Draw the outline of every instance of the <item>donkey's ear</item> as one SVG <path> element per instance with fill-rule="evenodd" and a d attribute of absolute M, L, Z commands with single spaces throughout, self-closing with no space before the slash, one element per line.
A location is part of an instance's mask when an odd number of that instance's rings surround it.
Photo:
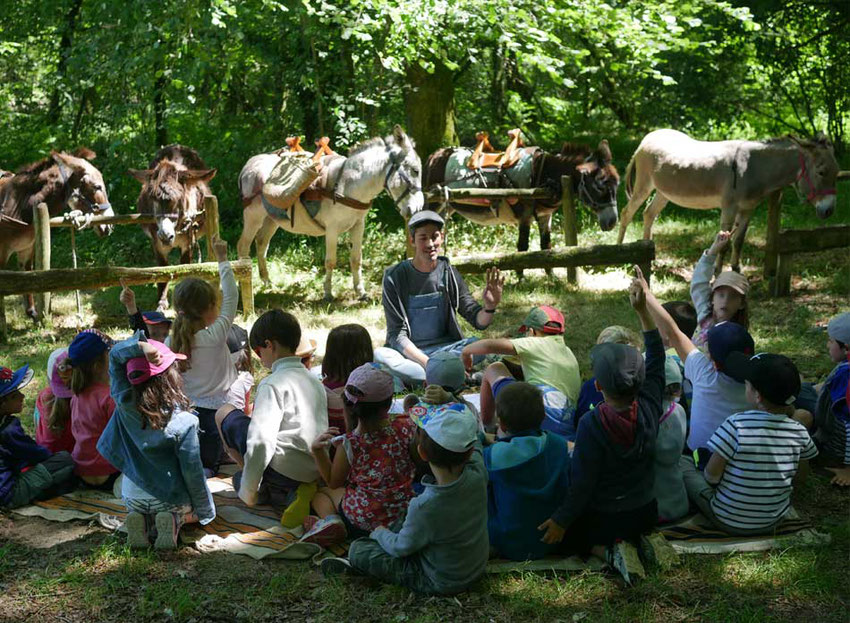
<path fill-rule="evenodd" d="M 189 169 L 189 170 L 178 171 L 178 181 L 184 185 L 192 185 L 207 182 L 214 178 L 218 169 L 198 170 Z"/>
<path fill-rule="evenodd" d="M 602 139 L 599 144 L 596 151 L 596 155 L 598 160 L 600 164 L 610 164 L 612 160 L 612 153 L 610 149 L 608 141 L 606 139 Z"/>
<path fill-rule="evenodd" d="M 396 124 L 393 128 L 393 137 L 398 145 L 405 149 L 412 147 L 412 143 L 408 136 L 400 125 Z"/>
<path fill-rule="evenodd" d="M 127 174 L 133 177 L 141 183 L 144 184 L 148 182 L 152 176 L 153 172 L 152 170 L 146 170 L 128 169 Z"/>
<path fill-rule="evenodd" d="M 72 153 L 75 157 L 83 159 L 90 161 L 94 160 L 97 156 L 96 152 L 86 147 L 79 147 Z"/>
<path fill-rule="evenodd" d="M 822 146 L 832 148 L 832 143 L 830 139 L 823 131 L 819 131 L 814 135 L 813 140 L 814 142 Z"/>
<path fill-rule="evenodd" d="M 51 151 L 51 157 L 61 170 L 62 173 L 65 178 L 70 177 L 74 172 L 83 168 L 81 162 L 77 158 L 64 152 L 59 152 Z"/>

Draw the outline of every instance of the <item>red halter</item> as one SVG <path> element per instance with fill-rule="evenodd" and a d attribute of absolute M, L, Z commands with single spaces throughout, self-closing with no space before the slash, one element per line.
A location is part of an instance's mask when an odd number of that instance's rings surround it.
<path fill-rule="evenodd" d="M 804 179 L 809 189 L 806 198 L 811 203 L 819 197 L 823 196 L 836 195 L 836 190 L 834 187 L 820 190 L 816 190 L 808 174 L 804 157 L 802 151 L 798 151 L 798 155 L 800 164 L 800 170 L 795 181 L 798 182 L 802 179 Z"/>

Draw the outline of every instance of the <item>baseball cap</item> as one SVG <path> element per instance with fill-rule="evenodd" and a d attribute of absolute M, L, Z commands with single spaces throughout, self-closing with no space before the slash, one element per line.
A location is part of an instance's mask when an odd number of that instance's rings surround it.
<path fill-rule="evenodd" d="M 154 365 L 144 356 L 134 358 L 129 360 L 126 365 L 126 371 L 127 377 L 131 384 L 137 385 L 142 383 L 153 377 L 158 375 L 165 371 L 177 360 L 184 360 L 187 358 L 185 354 L 173 352 L 168 346 L 161 342 L 154 340 L 148 340 L 147 343 L 155 347 L 160 354 L 162 359 L 158 365 Z"/>
<path fill-rule="evenodd" d="M 71 369 L 67 361 L 68 356 L 66 348 L 56 348 L 50 355 L 48 359 L 47 370 L 47 377 L 51 391 L 56 398 L 70 398 L 74 395 L 67 383 L 61 375 Z"/>
<path fill-rule="evenodd" d="M 408 222 L 408 229 L 411 233 L 417 227 L 426 223 L 433 223 L 438 225 L 442 228 L 445 224 L 445 220 L 436 212 L 429 210 L 420 210 L 411 217 Z"/>
<path fill-rule="evenodd" d="M 616 343 L 633 345 L 639 343 L 637 335 L 631 330 L 625 327 L 617 325 L 612 325 L 603 329 L 599 334 L 596 342 L 597 344 L 608 343 Z"/>
<path fill-rule="evenodd" d="M 724 369 L 725 373 L 740 382 L 749 381 L 752 385 L 764 398 L 777 405 L 789 405 L 794 402 L 801 389 L 801 382 L 799 372 L 794 363 L 787 357 L 782 355 L 766 353 L 760 353 L 753 356 L 746 355 L 739 351 L 728 354 Z"/>
<path fill-rule="evenodd" d="M 18 389 L 22 389 L 32 380 L 34 373 L 27 364 L 15 371 L 6 367 L 0 367 L 0 397 L 5 396 Z"/>
<path fill-rule="evenodd" d="M 642 354 L 634 347 L 626 344 L 612 343 L 602 343 L 594 346 L 591 350 L 591 360 L 593 372 L 600 386 L 606 391 L 615 394 L 626 394 L 639 388 L 645 379 L 645 364 Z"/>
<path fill-rule="evenodd" d="M 529 311 L 519 329 L 519 333 L 524 333 L 531 329 L 539 330 L 552 335 L 559 335 L 564 333 L 564 327 L 565 323 L 563 314 L 557 309 L 548 305 L 542 305 L 533 308 Z"/>
<path fill-rule="evenodd" d="M 367 363 L 355 368 L 350 374 L 345 385 L 344 396 L 352 403 L 362 402 L 373 403 L 382 402 L 392 397 L 394 388 L 393 376 L 374 363 Z"/>
<path fill-rule="evenodd" d="M 166 323 L 171 324 L 172 320 L 159 311 L 147 311 L 142 313 L 143 321 L 147 324 L 155 324 Z"/>
<path fill-rule="evenodd" d="M 108 335 L 96 329 L 86 329 L 75 336 L 68 348 L 68 355 L 74 367 L 93 360 L 105 351 L 109 350 L 113 346 L 114 342 Z"/>
<path fill-rule="evenodd" d="M 228 349 L 231 354 L 236 353 L 246 348 L 249 340 L 248 332 L 243 328 L 235 324 L 231 324 L 227 337 L 226 342 Z"/>
<path fill-rule="evenodd" d="M 711 328 L 707 335 L 707 341 L 709 353 L 713 361 L 718 365 L 718 369 L 725 368 L 725 362 L 731 352 L 741 352 L 748 356 L 754 354 L 754 340 L 743 326 L 731 321 L 724 321 Z"/>
<path fill-rule="evenodd" d="M 723 286 L 729 287 L 738 292 L 742 295 L 746 296 L 750 287 L 748 280 L 744 276 L 737 272 L 731 270 L 720 273 L 714 281 L 712 285 L 712 291 Z"/>
<path fill-rule="evenodd" d="M 829 337 L 846 345 L 850 345 L 850 312 L 845 312 L 834 317 L 828 322 L 827 332 Z"/>
<path fill-rule="evenodd" d="M 410 417 L 417 425 L 424 430 L 433 441 L 445 449 L 454 452 L 465 452 L 472 446 L 477 438 L 479 430 L 477 417 L 465 404 L 457 402 L 451 402 L 440 405 L 420 404 L 410 408 Z"/>
<path fill-rule="evenodd" d="M 426 384 L 431 385 L 438 385 L 449 391 L 454 392 L 459 390 L 464 386 L 466 379 L 465 369 L 462 360 L 458 355 L 448 352 L 439 352 L 430 356 L 425 369 Z"/>

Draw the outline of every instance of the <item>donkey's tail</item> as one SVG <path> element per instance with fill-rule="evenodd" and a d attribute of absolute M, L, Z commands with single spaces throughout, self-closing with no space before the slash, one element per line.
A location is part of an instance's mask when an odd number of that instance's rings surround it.
<path fill-rule="evenodd" d="M 631 198 L 634 185 L 633 178 L 635 159 L 635 155 L 633 155 L 626 169 L 625 174 L 625 194 L 628 202 Z"/>

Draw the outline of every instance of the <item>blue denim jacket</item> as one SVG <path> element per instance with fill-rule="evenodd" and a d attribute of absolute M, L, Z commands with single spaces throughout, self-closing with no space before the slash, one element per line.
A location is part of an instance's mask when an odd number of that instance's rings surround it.
<path fill-rule="evenodd" d="M 133 337 L 118 343 L 111 349 L 109 366 L 111 394 L 117 408 L 96 445 L 100 454 L 148 493 L 169 504 L 180 505 L 191 504 L 201 523 L 206 524 L 215 519 L 215 509 L 201 463 L 198 436 L 198 418 L 188 411 L 176 411 L 164 429 L 141 428 L 141 417 L 136 406 L 135 392 L 126 375 L 126 362 L 133 358 L 144 356 L 137 342 L 145 336 L 139 331 Z"/>

